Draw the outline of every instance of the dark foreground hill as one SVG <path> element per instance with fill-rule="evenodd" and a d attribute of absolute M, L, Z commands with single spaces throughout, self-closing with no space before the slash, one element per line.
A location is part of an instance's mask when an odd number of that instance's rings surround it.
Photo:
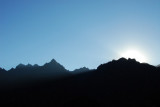
<path fill-rule="evenodd" d="M 1 104 L 5 104 L 5 106 L 16 107 L 16 106 L 31 107 L 37 107 L 41 106 L 48 107 L 79 107 L 86 106 L 91 107 L 95 106 L 100 107 L 120 107 L 118 106 L 127 107 L 160 107 L 160 68 L 152 66 L 148 64 L 140 63 L 133 59 L 126 59 L 122 58 L 116 61 L 114 60 L 110 62 L 101 65 L 95 70 L 91 70 L 87 72 L 83 72 L 79 73 L 80 71 L 76 70 L 78 73 L 72 73 L 66 70 L 62 66 L 57 68 L 51 67 L 57 62 L 46 64 L 46 67 L 43 66 L 42 68 L 38 66 L 40 72 L 47 70 L 46 72 L 56 72 L 62 74 L 63 76 L 58 75 L 61 77 L 55 79 L 53 75 L 49 77 L 50 79 L 42 77 L 37 78 L 43 80 L 32 79 L 28 79 L 29 75 L 25 78 L 31 81 L 27 82 L 24 82 L 17 84 L 14 83 L 12 86 L 4 88 L 4 84 L 8 85 L 6 81 L 3 83 L 0 93 L 1 100 Z M 5 79 L 9 77 L 8 79 L 12 78 L 12 75 L 8 76 L 9 72 L 6 76 L 3 69 L 0 69 L 1 78 Z M 31 71 L 27 66 L 27 69 L 18 71 L 28 72 Z M 37 73 L 34 74 L 32 78 L 36 77 L 38 71 L 33 71 Z M 84 67 L 81 69 L 86 71 Z M 19 78 L 19 82 L 23 79 Z M 10 73 L 14 75 L 14 72 Z M 48 71 L 48 67 L 50 70 Z M 20 68 L 21 69 L 26 67 Z M 18 75 L 18 73 L 15 74 Z"/>

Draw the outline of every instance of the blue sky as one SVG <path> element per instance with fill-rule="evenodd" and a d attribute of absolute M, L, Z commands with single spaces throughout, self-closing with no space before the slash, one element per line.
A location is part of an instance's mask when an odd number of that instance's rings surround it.
<path fill-rule="evenodd" d="M 120 54 L 129 49 L 134 49 L 140 51 L 143 55 L 147 57 L 149 63 L 157 66 L 160 62 L 160 47 L 159 49 L 160 43 L 160 0 L 0 0 L 0 67 L 7 69 L 14 67 L 20 63 L 27 64 L 29 63 L 42 65 L 47 62 L 54 58 L 56 60 L 63 65 L 66 69 L 73 70 L 73 69 L 85 66 L 91 68 L 96 68 L 99 64 L 104 63 L 117 58 L 121 57 Z"/>

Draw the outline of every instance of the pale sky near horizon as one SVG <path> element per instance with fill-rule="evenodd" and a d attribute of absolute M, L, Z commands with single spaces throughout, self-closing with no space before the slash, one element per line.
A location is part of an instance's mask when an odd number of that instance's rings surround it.
<path fill-rule="evenodd" d="M 154 65 L 160 64 L 160 18 L 160 0 L 0 0 L 0 67 L 7 69 L 14 67 L 20 63 L 27 64 L 37 64 L 42 65 L 52 59 L 54 59 L 61 64 L 67 69 L 72 70 L 85 66 L 91 68 L 95 68 L 102 63 L 108 62 L 113 59 L 117 59 L 121 57 L 121 53 L 123 53 L 128 50 L 136 50 L 147 59 L 147 63 Z"/>

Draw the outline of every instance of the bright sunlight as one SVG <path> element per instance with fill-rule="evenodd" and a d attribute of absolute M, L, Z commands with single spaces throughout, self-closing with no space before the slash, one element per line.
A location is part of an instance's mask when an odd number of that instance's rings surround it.
<path fill-rule="evenodd" d="M 142 63 L 143 62 L 147 62 L 147 59 L 145 55 L 140 52 L 136 50 L 128 50 L 124 52 L 121 54 L 121 57 L 128 58 L 133 58 Z"/>

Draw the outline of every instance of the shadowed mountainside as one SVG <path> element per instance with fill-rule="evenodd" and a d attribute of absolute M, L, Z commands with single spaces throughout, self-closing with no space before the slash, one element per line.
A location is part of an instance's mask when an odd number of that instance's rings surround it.
<path fill-rule="evenodd" d="M 10 74 L 14 74 L 14 72 L 17 76 L 19 72 L 34 72 L 32 76 L 28 74 L 25 79 L 31 80 L 22 86 L 22 84 L 17 85 L 13 84 L 11 88 L 4 89 L 0 91 L 2 102 L 1 104 L 5 103 L 5 105 L 12 106 L 25 106 L 27 107 L 32 106 L 36 107 L 40 106 L 57 107 L 69 107 L 74 106 L 78 107 L 85 106 L 94 107 L 92 106 L 103 107 L 115 107 L 119 106 L 134 107 L 159 107 L 160 105 L 159 101 L 160 97 L 160 71 L 159 67 L 155 67 L 151 65 L 144 63 L 140 63 L 133 59 L 120 58 L 119 60 L 114 60 L 110 62 L 101 65 L 95 70 L 90 70 L 90 72 L 86 72 L 88 68 L 82 68 L 76 71 L 79 73 L 72 73 L 67 70 L 59 64 L 54 60 L 48 63 L 41 67 L 37 65 L 35 66 L 29 65 L 25 66 L 21 64 L 14 69 L 12 69 L 6 73 Z M 30 76 L 35 77 L 40 73 L 43 72 L 42 74 L 45 75 L 44 72 L 47 72 L 47 76 L 44 77 L 46 78 L 42 77 L 38 78 L 43 80 L 32 82 L 36 79 L 28 79 Z M 7 75 L 3 77 L 4 69 L 0 69 L 1 78 L 6 78 L 10 79 L 11 75 Z M 54 78 L 57 74 L 59 78 Z M 81 70 L 85 72 L 80 73 Z"/>

